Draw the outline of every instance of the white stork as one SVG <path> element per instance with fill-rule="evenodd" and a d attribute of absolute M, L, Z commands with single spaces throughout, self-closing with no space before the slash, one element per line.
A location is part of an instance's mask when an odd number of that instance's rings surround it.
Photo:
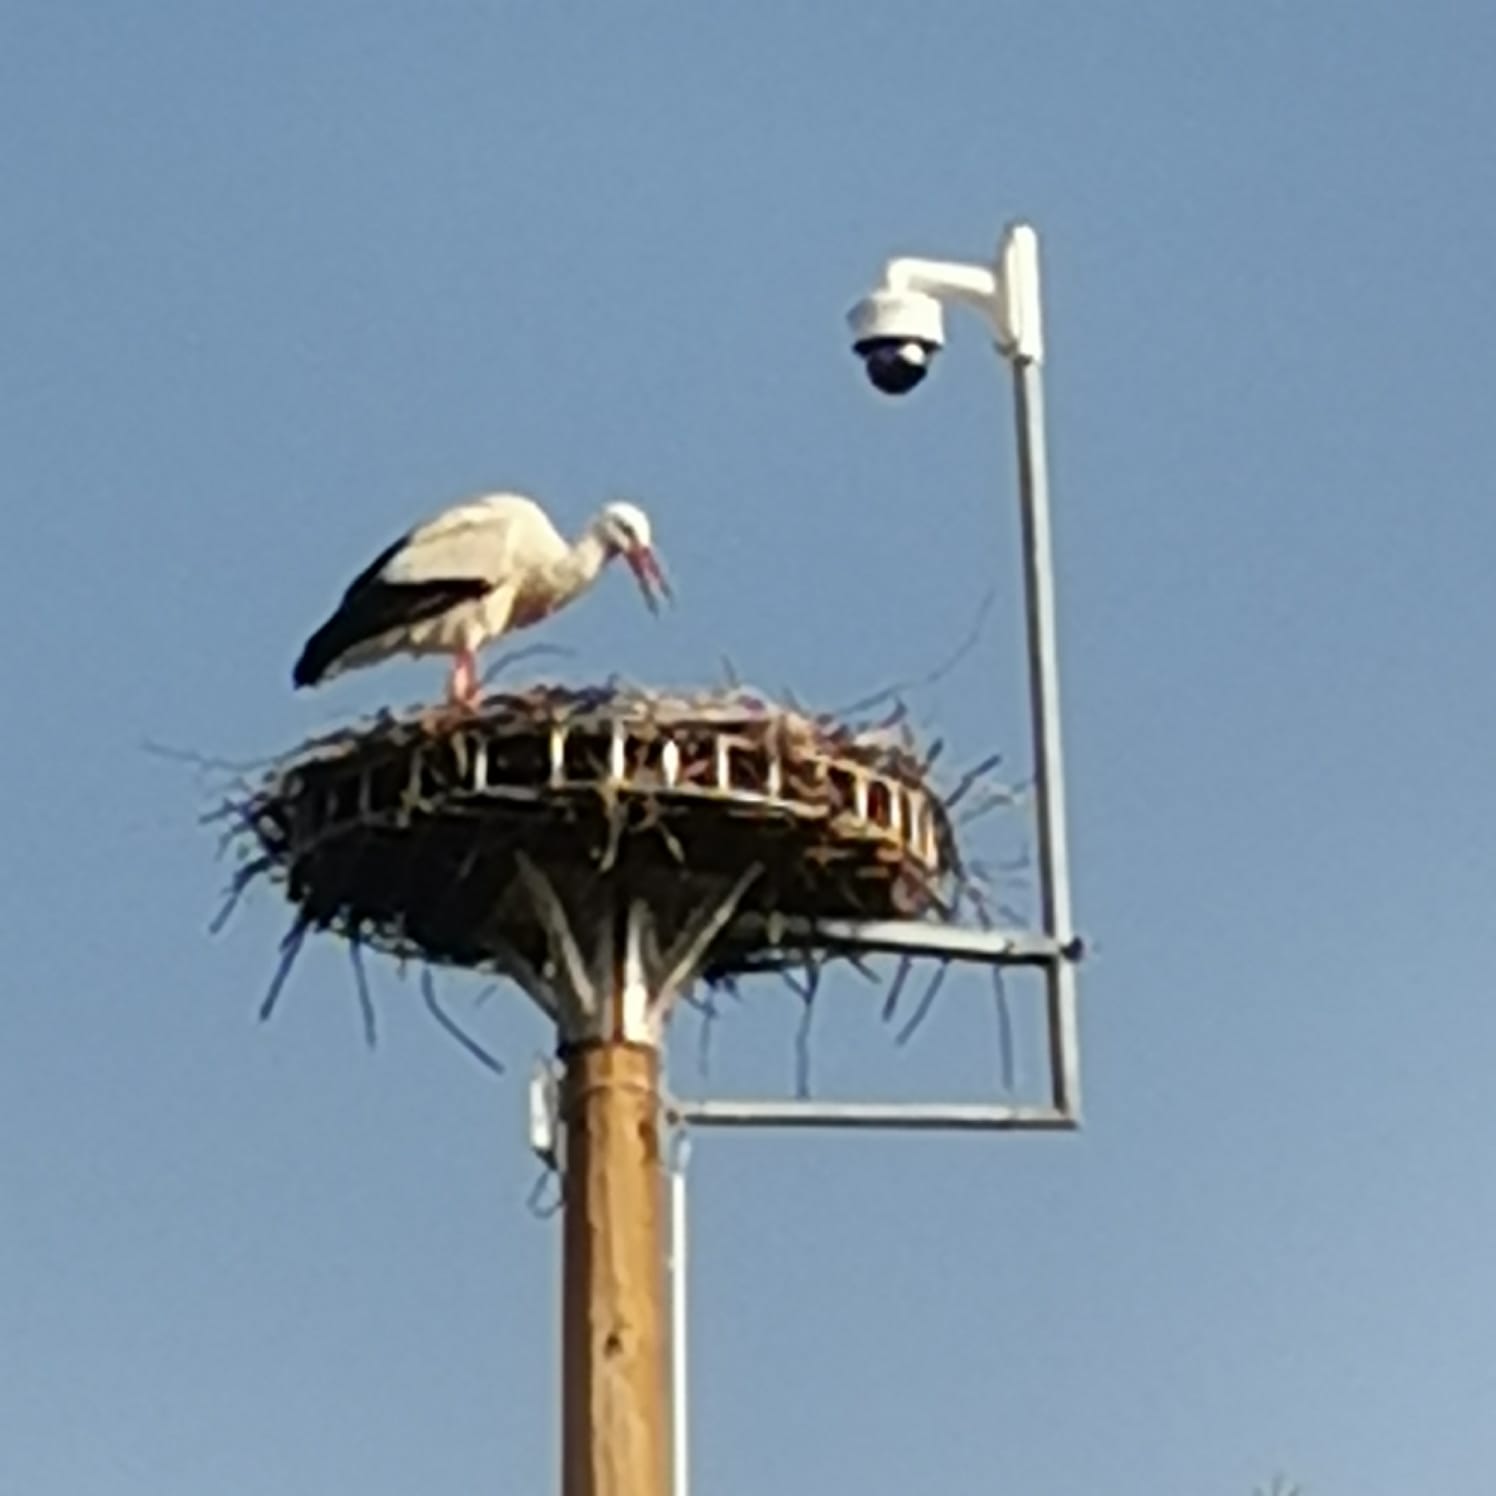
<path fill-rule="evenodd" d="M 651 611 L 658 609 L 656 590 L 668 598 L 671 594 L 652 547 L 650 521 L 640 508 L 623 502 L 606 505 L 574 544 L 567 544 L 537 503 L 518 493 L 496 493 L 459 504 L 421 524 L 386 549 L 351 583 L 334 613 L 308 640 L 292 673 L 295 687 L 311 686 L 343 670 L 372 664 L 398 654 L 451 654 L 454 658 L 448 693 L 453 703 L 472 704 L 479 692 L 475 653 L 488 641 L 541 621 L 586 590 L 614 556 L 629 562 Z"/>

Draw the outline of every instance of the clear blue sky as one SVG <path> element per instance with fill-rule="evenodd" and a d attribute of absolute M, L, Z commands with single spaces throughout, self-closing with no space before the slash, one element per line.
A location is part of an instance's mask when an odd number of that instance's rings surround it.
<path fill-rule="evenodd" d="M 651 508 L 682 602 L 657 624 L 617 576 L 551 629 L 577 675 L 704 681 L 727 654 L 754 683 L 830 704 L 934 664 L 961 636 L 994 576 L 1003 588 L 980 651 L 917 705 L 958 763 L 1003 746 L 1021 763 L 1009 418 L 991 358 L 965 326 L 917 399 L 877 401 L 847 353 L 840 316 L 892 251 L 981 256 L 1014 214 L 1043 230 L 1078 912 L 1096 947 L 1084 984 L 1089 1123 L 1077 1138 L 702 1138 L 693 1163 L 696 1489 L 711 1492 L 1242 1494 L 1281 1466 L 1322 1494 L 1489 1496 L 1496 1464 L 1496 1174 L 1491 1116 L 1493 827 L 1493 286 L 1496 18 L 1477 3 L 902 5 L 579 8 L 501 3 L 63 6 L 12 0 L 0 18 L 0 446 L 6 507 L 0 1050 L 0 1491 L 21 1496 L 544 1492 L 555 1465 L 555 1226 L 527 1215 L 522 1073 L 546 1035 L 519 997 L 448 993 L 512 1069 L 495 1082 L 439 1033 L 392 971 L 375 978 L 382 1042 L 365 1051 L 345 957 L 329 944 L 308 951 L 273 1024 L 255 1023 L 285 912 L 264 893 L 217 939 L 205 932 L 223 874 L 195 817 L 210 786 L 141 749 L 149 737 L 232 757 L 265 755 L 350 714 L 437 690 L 439 668 L 404 664 L 293 697 L 294 652 L 356 567 L 418 515 L 483 486 L 528 486 L 571 525 L 619 493 Z M 982 983 L 952 981 L 937 1017 L 897 1053 L 856 977 L 828 985 L 815 1056 L 824 1090 L 972 1091 L 994 1067 Z M 715 1085 L 786 1086 L 796 1003 L 769 983 L 717 1030 Z M 683 1032 L 676 1082 L 695 1088 L 694 1036 Z"/>

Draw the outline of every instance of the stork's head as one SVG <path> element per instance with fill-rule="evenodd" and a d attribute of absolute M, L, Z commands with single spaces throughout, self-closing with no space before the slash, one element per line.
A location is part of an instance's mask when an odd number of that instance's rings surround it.
<path fill-rule="evenodd" d="M 652 611 L 658 611 L 659 595 L 671 600 L 672 593 L 653 547 L 650 522 L 643 510 L 628 502 L 614 502 L 605 507 L 597 522 L 596 529 L 610 556 L 622 556 L 631 567 L 646 602 Z"/>

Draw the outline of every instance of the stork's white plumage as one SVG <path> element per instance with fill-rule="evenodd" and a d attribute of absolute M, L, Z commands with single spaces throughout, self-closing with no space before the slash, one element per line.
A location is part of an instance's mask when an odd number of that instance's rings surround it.
<path fill-rule="evenodd" d="M 380 554 L 350 585 L 337 609 L 307 642 L 292 674 L 296 687 L 311 686 L 344 670 L 372 664 L 398 654 L 449 654 L 455 657 L 448 692 L 454 701 L 471 702 L 478 693 L 476 651 L 497 636 L 540 622 L 589 588 L 612 557 L 621 556 L 630 564 L 650 609 L 657 609 L 656 590 L 668 598 L 669 588 L 653 550 L 649 518 L 633 504 L 611 503 L 598 514 L 574 544 L 566 542 L 537 503 L 518 493 L 496 493 L 454 506 L 415 528 Z"/>

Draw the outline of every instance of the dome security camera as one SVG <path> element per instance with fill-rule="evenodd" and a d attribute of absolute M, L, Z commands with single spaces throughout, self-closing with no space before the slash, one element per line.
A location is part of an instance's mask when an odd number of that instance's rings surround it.
<path fill-rule="evenodd" d="M 943 313 L 939 301 L 921 291 L 877 290 L 858 303 L 848 315 L 855 353 L 863 360 L 870 383 L 882 393 L 893 396 L 907 394 L 923 381 L 936 354 L 944 345 Z"/>

